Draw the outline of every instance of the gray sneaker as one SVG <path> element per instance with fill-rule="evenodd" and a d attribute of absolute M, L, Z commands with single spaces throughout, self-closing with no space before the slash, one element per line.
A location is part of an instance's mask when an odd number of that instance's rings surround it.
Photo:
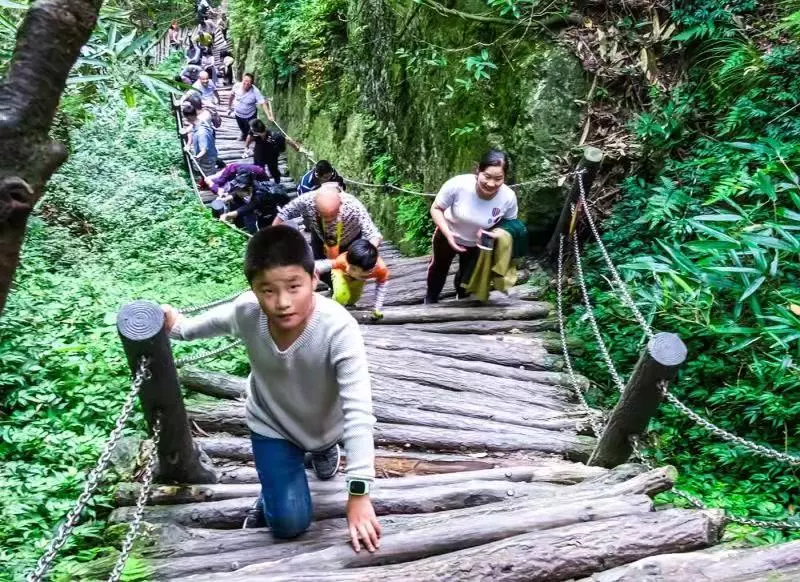
<path fill-rule="evenodd" d="M 317 477 L 321 480 L 328 480 L 333 478 L 336 474 L 341 464 L 341 452 L 337 443 L 324 451 L 312 453 L 312 465 Z"/>

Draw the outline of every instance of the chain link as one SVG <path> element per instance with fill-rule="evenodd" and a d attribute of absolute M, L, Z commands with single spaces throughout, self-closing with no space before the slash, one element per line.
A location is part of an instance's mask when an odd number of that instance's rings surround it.
<path fill-rule="evenodd" d="M 158 457 L 157 451 L 160 439 L 161 425 L 161 418 L 158 414 L 153 427 L 152 446 L 142 479 L 142 484 L 137 501 L 135 513 L 130 524 L 117 561 L 111 573 L 108 578 L 108 582 L 118 582 L 122 574 L 125 565 L 138 535 L 145 507 L 150 495 L 156 461 Z"/>
<path fill-rule="evenodd" d="M 209 303 L 193 306 L 178 308 L 177 311 L 183 314 L 188 314 L 206 310 L 234 300 L 248 289 L 243 289 L 230 296 Z"/>
<path fill-rule="evenodd" d="M 673 493 L 684 499 L 694 507 L 701 510 L 716 509 L 721 509 L 725 514 L 727 520 L 739 524 L 762 528 L 769 528 L 787 530 L 800 530 L 800 522 L 794 522 L 786 520 L 762 520 L 742 517 L 732 514 L 726 510 L 719 508 L 712 508 L 705 504 L 701 499 L 673 486 L 671 490 Z M 646 457 L 640 447 L 640 440 L 638 436 L 632 435 L 629 440 L 633 450 L 633 456 L 639 460 L 648 470 L 655 470 L 654 466 Z M 663 386 L 668 383 L 662 381 Z"/>
<path fill-rule="evenodd" d="M 87 477 L 83 490 L 75 504 L 59 527 L 54 537 L 32 571 L 27 574 L 26 582 L 40 582 L 50 568 L 57 554 L 71 534 L 89 500 L 100 483 L 107 471 L 111 456 L 122 435 L 122 431 L 133 409 L 137 397 L 144 382 L 150 378 L 147 360 L 143 356 L 139 362 L 129 393 L 103 451 L 96 464 Z"/>
<path fill-rule="evenodd" d="M 608 351 L 607 347 L 602 337 L 598 324 L 596 320 L 585 280 L 583 271 L 579 245 L 577 237 L 573 237 L 573 243 L 579 284 L 588 319 L 602 356 L 615 385 L 620 393 L 624 392 L 625 385 L 617 371 Z"/>
<path fill-rule="evenodd" d="M 236 340 L 217 349 L 201 352 L 196 355 L 186 357 L 175 360 L 176 367 L 181 367 L 188 364 L 194 363 L 201 360 L 217 356 L 242 344 L 242 340 Z"/>
<path fill-rule="evenodd" d="M 561 233 L 559 241 L 557 292 L 557 311 L 562 352 L 572 387 L 584 411 L 588 414 L 590 425 L 596 437 L 599 439 L 603 432 L 602 423 L 598 420 L 599 413 L 590 407 L 586 401 L 583 393 L 575 376 L 570 355 L 568 349 L 564 321 L 562 300 L 563 292 L 562 288 L 563 284 L 563 246 L 564 235 Z"/>
<path fill-rule="evenodd" d="M 679 399 L 667 390 L 665 390 L 665 398 L 684 415 L 713 435 L 726 442 L 741 446 L 756 454 L 787 463 L 794 466 L 800 465 L 800 456 L 781 452 L 774 449 L 745 439 L 722 428 L 695 412 Z M 606 264 L 611 272 L 612 278 L 621 296 L 621 300 L 633 313 L 642 330 L 650 340 L 654 337 L 654 332 L 638 308 L 631 296 L 626 284 L 622 279 L 601 239 L 599 232 L 589 210 L 584 189 L 583 181 L 579 179 L 580 191 L 580 202 L 584 208 L 588 223 Z M 579 268 L 580 270 L 580 260 L 578 259 Z M 577 250 L 577 240 L 575 244 Z M 581 281 L 583 286 L 582 276 Z"/>

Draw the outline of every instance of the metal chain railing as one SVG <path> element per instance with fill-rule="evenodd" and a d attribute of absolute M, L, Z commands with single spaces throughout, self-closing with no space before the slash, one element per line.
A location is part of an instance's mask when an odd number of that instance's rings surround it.
<path fill-rule="evenodd" d="M 588 414 L 590 425 L 596 437 L 599 439 L 603 432 L 602 424 L 598 419 L 598 412 L 590 408 L 580 387 L 575 375 L 568 349 L 564 321 L 562 300 L 563 292 L 563 247 L 564 235 L 562 234 L 559 240 L 557 291 L 557 313 L 562 351 L 571 385 L 578 399 L 582 409 Z"/>
<path fill-rule="evenodd" d="M 576 263 L 576 268 L 583 301 L 586 310 L 586 314 L 600 351 L 615 385 L 620 393 L 624 392 L 625 385 L 615 367 L 601 333 L 597 322 L 594 313 L 584 276 L 579 245 L 577 237 L 572 237 Z"/>
<path fill-rule="evenodd" d="M 739 524 L 762 528 L 769 528 L 787 530 L 800 530 L 800 522 L 793 522 L 785 520 L 762 520 L 742 517 L 732 514 L 728 511 L 723 509 L 726 517 L 729 521 Z M 631 436 L 630 441 L 633 451 L 633 456 L 637 459 L 649 470 L 653 470 L 656 468 L 644 454 L 641 448 L 640 439 L 636 436 Z M 705 504 L 701 499 L 673 486 L 671 491 L 688 502 L 694 507 L 701 510 L 716 509 L 722 508 L 713 508 Z M 662 389 L 667 390 L 668 383 L 662 380 Z"/>
<path fill-rule="evenodd" d="M 177 311 L 183 314 L 188 314 L 206 310 L 234 300 L 242 294 L 246 292 L 249 289 L 243 289 L 227 297 L 204 304 L 193 306 L 178 308 Z"/>
<path fill-rule="evenodd" d="M 236 340 L 219 348 L 218 348 L 201 352 L 198 354 L 178 359 L 175 362 L 175 366 L 179 368 L 186 365 L 194 363 L 198 361 L 217 356 L 234 348 L 242 344 L 242 340 Z"/>
<path fill-rule="evenodd" d="M 664 395 L 668 402 L 674 406 L 684 415 L 713 435 L 724 441 L 735 444 L 759 455 L 767 457 L 793 465 L 800 465 L 800 456 L 782 452 L 766 446 L 745 439 L 722 428 L 695 412 L 673 394 L 667 390 Z M 580 190 L 580 202 L 583 206 L 590 228 L 612 277 L 614 283 L 619 292 L 622 303 L 631 310 L 644 333 L 651 340 L 654 336 L 654 332 L 632 298 L 626 284 L 622 279 L 605 246 L 589 210 L 582 180 L 579 180 Z M 578 243 L 575 239 L 576 255 L 578 248 Z M 580 271 L 580 259 L 578 261 Z"/>
<path fill-rule="evenodd" d="M 139 363 L 126 400 L 116 421 L 115 425 L 95 466 L 90 472 L 84 485 L 84 489 L 58 529 L 56 534 L 39 560 L 33 570 L 26 575 L 26 582 L 38 582 L 42 580 L 52 565 L 55 558 L 75 527 L 86 505 L 101 482 L 107 471 L 112 454 L 121 438 L 124 427 L 133 409 L 137 397 L 144 382 L 151 377 L 146 358 L 140 358 Z"/>
<path fill-rule="evenodd" d="M 145 507 L 150 495 L 156 461 L 158 457 L 157 452 L 160 440 L 161 424 L 161 418 L 158 414 L 153 427 L 152 446 L 142 478 L 142 483 L 137 502 L 134 516 L 130 524 L 117 561 L 111 573 L 108 578 L 108 582 L 118 582 L 122 574 L 125 565 L 138 535 Z"/>

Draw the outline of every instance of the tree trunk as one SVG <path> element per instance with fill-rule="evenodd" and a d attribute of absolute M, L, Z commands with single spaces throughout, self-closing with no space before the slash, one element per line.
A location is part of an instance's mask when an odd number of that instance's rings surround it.
<path fill-rule="evenodd" d="M 68 74 L 95 25 L 102 1 L 98 0 L 37 0 L 30 5 L 18 33 L 15 50 L 7 72 L 0 82 L 0 150 L 3 154 L 0 158 L 0 313 L 4 308 L 17 265 L 28 218 L 49 179 L 66 158 L 66 151 L 63 145 L 50 141 L 49 133 Z"/>
<path fill-rule="evenodd" d="M 238 573 L 210 578 L 197 577 L 197 581 L 208 580 L 285 582 L 303 580 L 349 582 L 398 581 L 437 582 L 453 580 L 455 575 L 460 582 L 514 582 L 561 581 L 606 569 L 657 553 L 690 551 L 707 547 L 718 541 L 723 517 L 721 513 L 674 509 L 656 513 L 638 513 L 517 535 L 482 545 L 407 563 L 388 566 L 356 567 L 340 570 L 321 569 L 319 562 L 307 571 L 296 570 L 279 574 L 272 570 L 265 574 L 248 572 L 256 567 L 249 567 Z M 362 552 L 349 560 L 351 566 L 380 559 L 380 553 Z M 281 561 L 271 565 L 280 568 Z"/>
<path fill-rule="evenodd" d="M 152 564 L 155 575 L 168 578 L 193 574 L 230 571 L 241 567 L 237 574 L 277 574 L 318 567 L 323 563 L 328 570 L 407 562 L 476 546 L 526 533 L 557 528 L 578 523 L 651 512 L 652 501 L 646 496 L 592 500 L 570 503 L 554 508 L 543 508 L 534 504 L 529 507 L 519 507 L 512 513 L 502 511 L 502 504 L 495 504 L 494 511 L 480 514 L 459 516 L 459 511 L 448 512 L 446 519 L 439 519 L 434 523 L 425 516 L 415 516 L 401 520 L 400 524 L 384 524 L 380 550 L 373 554 L 366 552 L 355 554 L 350 545 L 342 542 L 341 532 L 332 531 L 329 538 L 309 543 L 293 544 L 278 544 L 214 555 L 165 560 Z"/>
<path fill-rule="evenodd" d="M 722 550 L 653 556 L 594 575 L 578 582 L 679 582 L 707 580 L 717 582 L 787 582 L 800 580 L 800 540 L 773 546 L 733 550 Z"/>

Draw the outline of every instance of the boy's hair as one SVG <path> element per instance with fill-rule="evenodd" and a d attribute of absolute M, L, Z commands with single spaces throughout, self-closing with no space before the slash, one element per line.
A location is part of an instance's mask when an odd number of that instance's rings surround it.
<path fill-rule="evenodd" d="M 310 276 L 314 276 L 315 268 L 313 255 L 310 247 L 301 232 L 287 225 L 276 225 L 259 231 L 254 234 L 248 243 L 245 257 L 244 270 L 248 283 L 252 283 L 253 279 L 262 271 L 279 267 L 294 266 L 302 267 Z"/>
<path fill-rule="evenodd" d="M 250 122 L 250 130 L 254 133 L 263 133 L 266 131 L 266 127 L 264 123 L 259 119 L 252 119 Z"/>
<path fill-rule="evenodd" d="M 369 241 L 365 239 L 357 239 L 348 247 L 347 254 L 347 261 L 351 266 L 355 266 L 367 271 L 372 270 L 376 265 L 378 257 L 378 249 Z"/>

